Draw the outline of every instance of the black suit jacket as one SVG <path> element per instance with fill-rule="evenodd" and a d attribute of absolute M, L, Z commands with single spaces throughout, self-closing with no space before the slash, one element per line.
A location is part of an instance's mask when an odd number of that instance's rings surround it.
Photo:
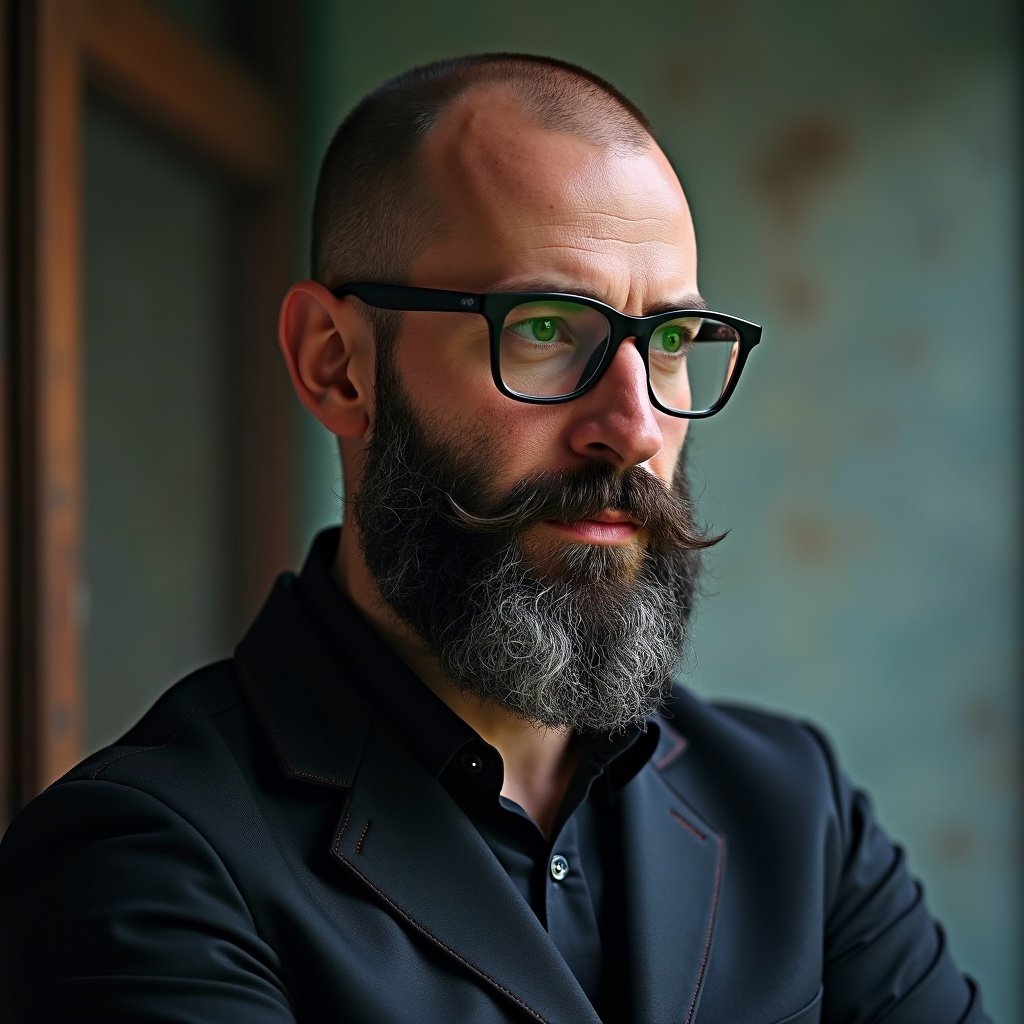
<path fill-rule="evenodd" d="M 598 1024 L 598 1018 L 544 930 L 463 812 L 359 696 L 304 615 L 284 577 L 232 660 L 205 668 L 177 685 L 118 744 L 97 753 L 31 803 L 11 826 L 0 849 L 0 1019 L 5 1021 L 230 1022 L 280 1024 L 294 1020 L 434 1024 L 456 1021 Z M 973 987 L 954 967 L 898 852 L 875 826 L 867 801 L 841 776 L 823 739 L 810 727 L 750 710 L 709 706 L 679 690 L 652 760 L 622 790 L 630 1020 L 647 1024 L 752 1024 L 874 1021 L 907 1024 L 986 1020 Z"/>

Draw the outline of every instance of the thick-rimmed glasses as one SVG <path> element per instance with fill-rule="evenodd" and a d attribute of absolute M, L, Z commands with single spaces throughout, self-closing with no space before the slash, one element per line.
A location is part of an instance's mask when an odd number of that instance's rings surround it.
<path fill-rule="evenodd" d="M 584 394 L 597 384 L 624 339 L 633 338 L 646 367 L 649 397 L 656 408 L 673 416 L 705 418 L 721 410 L 732 394 L 749 353 L 760 342 L 761 327 L 736 317 L 703 309 L 678 309 L 642 317 L 629 316 L 595 299 L 563 293 L 473 293 L 395 285 L 350 283 L 331 290 L 336 297 L 352 295 L 374 308 L 414 312 L 461 312 L 483 316 L 490 327 L 491 376 L 501 393 L 518 401 L 539 404 L 565 403 Z"/>

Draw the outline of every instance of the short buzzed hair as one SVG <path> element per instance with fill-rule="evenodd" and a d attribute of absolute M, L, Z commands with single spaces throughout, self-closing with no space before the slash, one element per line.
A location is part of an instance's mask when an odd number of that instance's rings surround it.
<path fill-rule="evenodd" d="M 427 244 L 445 231 L 444 215 L 419 163 L 420 145 L 453 101 L 476 87 L 498 85 L 505 87 L 540 126 L 584 138 L 619 152 L 642 152 L 651 142 L 650 124 L 640 110 L 610 84 L 587 70 L 554 58 L 496 52 L 429 63 L 395 77 L 364 98 L 338 127 L 321 164 L 312 219 L 311 271 L 314 278 L 330 288 L 353 280 L 405 284 L 409 266 Z"/>

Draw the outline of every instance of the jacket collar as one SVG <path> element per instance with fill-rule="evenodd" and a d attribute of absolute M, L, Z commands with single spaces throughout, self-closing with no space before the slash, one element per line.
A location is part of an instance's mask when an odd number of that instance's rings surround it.
<path fill-rule="evenodd" d="M 281 767 L 287 777 L 332 787 L 351 788 L 354 784 L 374 714 L 355 688 L 347 682 L 344 666 L 338 664 L 294 597 L 294 576 L 280 576 L 262 610 L 236 650 L 236 664 L 242 689 L 272 741 Z"/>

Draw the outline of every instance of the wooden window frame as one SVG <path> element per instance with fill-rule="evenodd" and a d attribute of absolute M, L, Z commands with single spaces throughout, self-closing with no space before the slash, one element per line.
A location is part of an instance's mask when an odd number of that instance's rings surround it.
<path fill-rule="evenodd" d="M 244 251 L 238 253 L 246 302 L 241 329 L 251 338 L 273 332 L 277 303 L 290 275 L 294 252 L 292 202 L 295 191 L 287 87 L 273 86 L 142 0 L 0 0 L 0 46 L 16 67 L 0 87 L 5 130 L 0 148 L 0 178 L 6 222 L 0 247 L 4 307 L 0 378 L 4 400 L 0 457 L 3 592 L 0 596 L 0 769 L 0 821 L 80 759 L 83 714 L 80 628 L 83 488 L 82 401 L 82 127 L 85 87 L 95 86 L 209 164 L 247 196 L 243 212 Z M 260 438 L 259 445 L 239 445 L 239 493 L 269 495 L 239 521 L 235 603 L 246 614 L 255 608 L 270 578 L 289 560 L 294 534 L 293 405 L 274 345 L 252 345 L 238 367 L 241 438 Z"/>

